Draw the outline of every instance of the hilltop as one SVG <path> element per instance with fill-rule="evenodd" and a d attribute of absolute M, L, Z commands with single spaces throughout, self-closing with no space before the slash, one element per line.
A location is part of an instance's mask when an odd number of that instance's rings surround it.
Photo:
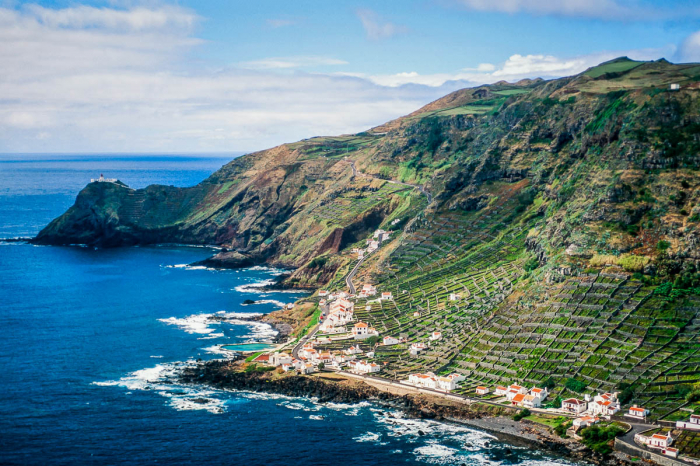
<path fill-rule="evenodd" d="M 445 336 L 421 356 L 409 359 L 405 346 L 379 347 L 376 357 L 391 376 L 403 377 L 414 371 L 457 372 L 468 377 L 461 390 L 471 394 L 477 385 L 517 381 L 540 384 L 552 376 L 561 397 L 600 391 L 626 391 L 626 403 L 641 402 L 660 417 L 679 407 L 700 380 L 700 272 L 700 176 L 700 65 L 634 61 L 621 57 L 574 76 L 553 80 L 528 80 L 459 90 L 401 118 L 359 134 L 308 139 L 239 157 L 193 188 L 151 186 L 137 191 L 115 183 L 91 183 L 80 193 L 74 206 L 40 232 L 35 241 L 44 244 L 86 244 L 105 247 L 168 242 L 219 245 L 225 249 L 206 262 L 217 266 L 236 267 L 267 263 L 295 269 L 283 285 L 294 287 L 345 289 L 344 277 L 357 263 L 353 253 L 377 227 L 391 232 L 390 240 L 361 264 L 354 282 L 368 281 L 393 294 L 395 300 L 367 303 L 360 298 L 358 316 L 385 335 L 406 335 L 410 341 L 424 341 L 437 328 Z M 295 320 L 303 328 L 313 310 Z"/>

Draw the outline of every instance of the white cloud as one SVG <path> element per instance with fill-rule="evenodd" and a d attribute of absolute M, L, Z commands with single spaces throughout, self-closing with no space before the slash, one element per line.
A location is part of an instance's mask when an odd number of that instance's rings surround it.
<path fill-rule="evenodd" d="M 263 70 L 268 69 L 282 69 L 303 68 L 323 66 L 347 65 L 348 62 L 330 57 L 314 56 L 293 56 L 291 57 L 275 57 L 239 63 L 242 68 Z"/>
<path fill-rule="evenodd" d="M 84 14 L 81 7 L 48 11 L 40 8 L 0 9 L 0 123 L 0 152 L 223 151 L 253 150 L 320 134 L 339 134 L 363 130 L 412 111 L 443 93 L 441 89 L 424 87 L 410 90 L 383 87 L 361 77 L 302 73 L 300 67 L 340 65 L 345 61 L 324 57 L 290 57 L 257 61 L 257 69 L 212 70 L 205 66 L 188 66 L 189 54 L 203 42 L 193 37 L 191 27 L 197 20 L 182 20 L 185 9 L 153 7 L 136 19 L 132 12 L 144 9 L 96 9 Z"/>
<path fill-rule="evenodd" d="M 143 7 L 138 7 L 128 10 L 117 10 L 109 8 L 99 8 L 82 5 L 58 10 L 47 8 L 37 5 L 29 5 L 25 8 L 37 21 L 49 27 L 72 28 L 87 28 L 96 27 L 114 30 L 142 31 L 149 30 L 162 30 L 166 28 L 190 29 L 198 22 L 199 16 L 180 7 L 162 5 L 157 9 L 150 9 Z"/>
<path fill-rule="evenodd" d="M 465 85 L 476 85 L 504 80 L 512 82 L 525 78 L 552 78 L 573 75 L 583 72 L 588 68 L 621 56 L 627 56 L 633 59 L 644 60 L 651 60 L 673 55 L 675 48 L 671 46 L 661 49 L 645 49 L 628 51 L 604 52 L 570 58 L 564 58 L 540 54 L 523 55 L 515 54 L 498 66 L 491 64 L 481 64 L 475 68 L 464 68 L 460 71 L 453 73 L 430 74 L 422 75 L 416 72 L 405 72 L 389 75 L 375 75 L 368 77 L 374 82 L 383 86 L 396 87 L 408 84 L 418 84 L 435 87 L 442 86 L 452 81 L 459 82 Z"/>
<path fill-rule="evenodd" d="M 520 0 L 457 0 L 463 5 L 470 9 L 480 11 L 488 11 L 513 14 L 522 12 L 537 15 L 555 16 L 596 19 L 607 21 L 614 20 L 624 21 L 641 20 L 661 20 L 685 16 L 689 14 L 698 15 L 698 9 L 687 9 L 683 12 L 681 8 L 671 9 L 662 9 L 637 0 Z"/>
<path fill-rule="evenodd" d="M 404 26 L 395 24 L 390 22 L 384 21 L 373 11 L 368 9 L 362 9 L 357 11 L 357 15 L 361 22 L 366 32 L 368 38 L 372 40 L 378 40 L 392 37 L 398 34 L 407 32 L 409 30 Z"/>
<path fill-rule="evenodd" d="M 690 35 L 684 40 L 679 48 L 678 53 L 678 57 L 681 61 L 688 62 L 700 62 L 700 30 Z"/>

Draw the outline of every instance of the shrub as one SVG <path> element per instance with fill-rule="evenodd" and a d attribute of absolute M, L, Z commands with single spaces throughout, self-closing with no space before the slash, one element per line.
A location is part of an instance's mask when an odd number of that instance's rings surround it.
<path fill-rule="evenodd" d="M 596 254 L 589 261 L 590 265 L 599 267 L 609 265 L 617 265 L 618 261 L 618 257 L 613 255 L 602 255 Z"/>
<path fill-rule="evenodd" d="M 535 258 L 530 258 L 524 265 L 524 269 L 528 272 L 534 270 L 539 267 L 539 261 Z"/>
<path fill-rule="evenodd" d="M 616 426 L 612 425 L 604 427 L 594 425 L 581 430 L 582 442 L 594 451 L 604 456 L 610 454 L 612 451 L 611 442 L 615 437 L 623 432 L 623 430 Z"/>
<path fill-rule="evenodd" d="M 643 270 L 645 265 L 646 265 L 650 262 L 650 258 L 643 256 L 638 256 L 630 254 L 624 254 L 619 258 L 618 263 L 621 267 L 627 271 L 632 272 L 639 272 Z"/>
<path fill-rule="evenodd" d="M 573 378 L 568 378 L 565 383 L 566 388 L 570 390 L 578 393 L 583 392 L 586 388 L 586 383 L 575 379 Z"/>
<path fill-rule="evenodd" d="M 665 251 L 671 246 L 670 242 L 664 240 L 660 240 L 657 244 L 657 250 L 661 251 Z"/>
<path fill-rule="evenodd" d="M 531 414 L 532 413 L 528 410 L 530 409 L 525 408 L 515 415 L 513 419 L 516 421 L 519 421 L 526 417 L 530 416 Z"/>
<path fill-rule="evenodd" d="M 550 390 L 554 388 L 556 384 L 552 377 L 550 376 L 549 378 L 542 383 L 542 386 L 547 389 Z"/>

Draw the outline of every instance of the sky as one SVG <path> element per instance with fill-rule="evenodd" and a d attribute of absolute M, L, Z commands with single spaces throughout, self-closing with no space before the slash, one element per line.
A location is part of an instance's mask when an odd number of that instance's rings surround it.
<path fill-rule="evenodd" d="M 642 60 L 700 61 L 700 2 L 684 0 L 409 0 L 360 1 L 218 0 L 181 1 L 137 0 L 23 2 L 0 0 L 0 153 L 203 153 L 253 151 L 314 136 L 346 134 L 362 131 L 408 113 L 452 91 L 486 83 L 541 77 L 546 79 L 576 74 L 601 62 L 621 56 Z"/>

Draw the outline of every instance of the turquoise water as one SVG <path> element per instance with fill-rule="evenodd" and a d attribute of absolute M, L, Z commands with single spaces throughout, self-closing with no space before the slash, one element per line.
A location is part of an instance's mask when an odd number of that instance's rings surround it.
<path fill-rule="evenodd" d="M 262 292 L 257 286 L 274 278 L 279 271 L 261 267 L 230 271 L 187 266 L 214 253 L 206 248 L 170 247 L 99 249 L 72 247 L 44 247 L 0 241 L 0 449 L 0 464 L 59 465 L 227 464 L 238 465 L 334 465 L 343 460 L 361 465 L 390 464 L 501 464 L 548 465 L 568 464 L 539 452 L 509 447 L 478 431 L 427 421 L 409 419 L 367 403 L 356 406 L 316 403 L 312 400 L 180 386 L 174 381 L 180 368 L 197 360 L 226 357 L 217 345 L 255 342 L 271 338 L 275 333 L 265 324 L 236 320 L 237 316 L 269 312 L 302 296 L 298 293 Z M 74 197 L 89 179 L 103 173 L 138 188 L 154 182 L 184 186 L 199 182 L 227 160 L 209 157 L 0 156 L 0 237 L 30 236 L 72 204 Z M 242 305 L 246 299 L 256 300 L 256 305 Z"/>

